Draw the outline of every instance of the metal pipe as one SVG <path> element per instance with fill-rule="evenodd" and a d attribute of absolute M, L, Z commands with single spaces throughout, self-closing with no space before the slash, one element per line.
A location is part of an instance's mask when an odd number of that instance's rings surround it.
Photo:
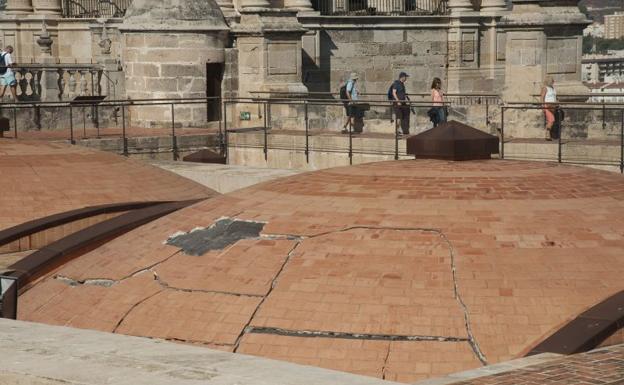
<path fill-rule="evenodd" d="M 505 155 L 504 150 L 504 142 L 505 144 L 504 137 L 504 116 L 505 108 L 503 105 L 501 108 L 501 159 L 504 159 Z"/>
<path fill-rule="evenodd" d="M 606 107 L 604 103 L 603 102 L 602 113 L 602 128 L 603 130 L 606 129 L 606 121 L 605 123 L 606 115 Z"/>
<path fill-rule="evenodd" d="M 309 163 L 309 116 L 308 105 L 307 101 L 304 105 L 304 110 L 305 130 L 305 149 L 306 163 L 310 164 Z"/>
<path fill-rule="evenodd" d="M 123 154 L 124 156 L 128 156 L 128 142 L 126 134 L 126 126 L 125 109 L 125 105 L 121 105 L 122 111 L 122 134 L 123 150 Z"/>
<path fill-rule="evenodd" d="M 18 138 L 17 121 L 17 108 L 15 107 L 13 107 L 14 129 L 14 138 L 16 139 Z"/>
<path fill-rule="evenodd" d="M 393 106 L 392 108 L 391 115 L 392 117 L 394 113 L 395 121 L 394 125 L 395 147 L 395 152 L 394 159 L 397 160 L 399 159 L 399 144 L 398 123 L 398 115 L 396 114 L 396 110 Z"/>
<path fill-rule="evenodd" d="M 561 122 L 559 122 L 558 142 L 558 163 L 561 163 L 562 161 L 562 138 L 563 126 Z"/>
<path fill-rule="evenodd" d="M 224 121 L 224 144 L 223 149 L 226 161 L 226 164 L 229 164 L 229 136 L 227 126 L 227 101 L 224 101 L 223 119 Z"/>
<path fill-rule="evenodd" d="M 171 129 L 172 127 L 172 146 L 173 160 L 176 161 L 179 159 L 178 154 L 177 139 L 175 133 L 175 112 L 174 105 L 172 102 L 171 107 L 171 120 L 172 124 Z"/>
<path fill-rule="evenodd" d="M 621 122 L 620 143 L 620 169 L 621 173 L 624 173 L 624 110 L 620 110 L 621 112 Z"/>
<path fill-rule="evenodd" d="M 73 129 L 73 108 L 71 104 L 69 106 L 70 115 L 69 113 L 70 119 L 70 142 L 71 144 L 75 144 Z"/>
<path fill-rule="evenodd" d="M 349 131 L 349 149 L 348 153 L 349 159 L 349 164 L 352 165 L 353 163 L 353 152 L 352 137 L 353 139 L 352 132 L 352 119 L 350 115 L 349 117 L 349 125 L 348 123 Z"/>
<path fill-rule="evenodd" d="M 264 121 L 263 130 L 264 140 L 263 147 L 265 162 L 269 161 L 268 160 L 268 156 L 267 129 L 267 104 L 265 103 L 263 104 L 264 112 Z"/>

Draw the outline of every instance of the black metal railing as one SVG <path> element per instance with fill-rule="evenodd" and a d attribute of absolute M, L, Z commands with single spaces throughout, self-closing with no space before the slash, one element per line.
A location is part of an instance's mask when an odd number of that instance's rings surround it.
<path fill-rule="evenodd" d="M 447 0 L 317 0 L 313 2 L 314 9 L 319 11 L 321 15 L 336 16 L 362 16 L 389 15 L 393 16 L 402 15 L 443 15 L 447 14 Z"/>
<path fill-rule="evenodd" d="M 123 17 L 132 0 L 63 0 L 63 16 L 69 18 L 108 18 Z"/>

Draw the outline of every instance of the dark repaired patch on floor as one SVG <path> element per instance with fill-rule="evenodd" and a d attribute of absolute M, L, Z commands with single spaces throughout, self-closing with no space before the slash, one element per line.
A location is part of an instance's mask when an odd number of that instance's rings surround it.
<path fill-rule="evenodd" d="M 212 250 L 220 250 L 242 239 L 257 238 L 266 223 L 236 220 L 229 218 L 217 220 L 211 227 L 196 230 L 169 238 L 166 243 L 173 246 L 180 247 L 186 254 L 198 256 Z"/>

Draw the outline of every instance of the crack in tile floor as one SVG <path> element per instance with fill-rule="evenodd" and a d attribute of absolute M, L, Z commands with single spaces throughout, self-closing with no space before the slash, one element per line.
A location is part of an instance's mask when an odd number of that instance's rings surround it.
<path fill-rule="evenodd" d="M 55 276 L 54 278 L 69 285 L 92 285 L 110 287 L 122 281 L 148 271 L 153 274 L 154 278 L 163 289 L 147 297 L 133 305 L 118 323 L 113 332 L 115 332 L 131 312 L 142 303 L 165 290 L 174 290 L 188 292 L 198 292 L 262 298 L 233 345 L 233 352 L 237 352 L 243 337 L 246 333 L 258 333 L 305 337 L 349 338 L 358 339 L 400 341 L 431 341 L 468 342 L 475 355 L 483 365 L 487 366 L 488 362 L 473 333 L 470 321 L 468 308 L 461 296 L 458 281 L 454 247 L 448 238 L 440 229 L 432 228 L 405 227 L 365 226 L 350 226 L 339 229 L 305 236 L 293 234 L 262 234 L 256 239 L 281 239 L 297 241 L 288 252 L 284 262 L 272 280 L 268 292 L 264 295 L 259 295 L 219 291 L 173 287 L 159 277 L 154 268 L 183 251 L 179 250 L 166 258 L 145 268 L 138 270 L 119 280 L 100 278 L 93 278 L 78 280 L 62 276 Z M 437 234 L 449 247 L 450 254 L 454 296 L 460 306 L 464 316 L 464 322 L 468 338 L 445 336 L 408 336 L 373 334 L 349 333 L 326 331 L 289 330 L 269 327 L 258 328 L 250 325 L 265 301 L 277 285 L 280 275 L 284 271 L 296 249 L 306 240 L 336 233 L 345 232 L 358 229 L 369 230 L 414 231 Z M 210 342 L 189 341 L 179 340 L 182 342 L 215 344 Z"/>
<path fill-rule="evenodd" d="M 344 332 L 324 331 L 312 330 L 294 330 L 270 327 L 258 327 L 250 326 L 246 328 L 246 333 L 257 334 L 270 334 L 286 336 L 303 337 L 310 337 L 331 338 L 344 339 L 367 340 L 392 341 L 426 341 L 449 342 L 466 342 L 470 340 L 464 337 L 448 336 L 420 335 L 409 335 L 379 334 L 356 333 Z"/>
<path fill-rule="evenodd" d="M 488 365 L 487 359 L 481 349 L 472 331 L 468 308 L 461 296 L 457 276 L 457 269 L 455 261 L 455 251 L 453 245 L 442 230 L 434 228 L 406 227 L 364 226 L 359 225 L 357 226 L 350 226 L 334 230 L 322 232 L 308 236 L 302 236 L 294 234 L 283 234 L 277 235 L 263 234 L 264 237 L 283 237 L 286 239 L 299 239 L 290 251 L 282 267 L 272 281 L 271 289 L 261 301 L 237 340 L 236 346 L 234 352 L 239 348 L 240 341 L 249 328 L 252 321 L 267 297 L 268 297 L 277 283 L 279 276 L 286 266 L 292 254 L 299 245 L 306 239 L 311 239 L 327 235 L 361 229 L 366 230 L 414 231 L 437 234 L 447 245 L 450 251 L 451 268 L 454 296 L 458 303 L 464 316 L 464 323 L 468 337 L 469 338 L 456 342 L 467 341 L 476 357 L 483 365 Z"/>

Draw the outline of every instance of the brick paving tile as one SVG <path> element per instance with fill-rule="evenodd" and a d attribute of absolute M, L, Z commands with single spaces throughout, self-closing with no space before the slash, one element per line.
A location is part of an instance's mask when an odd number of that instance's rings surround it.
<path fill-rule="evenodd" d="M 145 336 L 215 344 L 234 344 L 241 331 L 251 316 L 261 299 L 250 297 L 198 292 L 178 291 L 169 289 L 161 292 L 140 304 L 126 317 L 118 329 L 118 333 L 141 336 Z"/>
<path fill-rule="evenodd" d="M 0 140 L 0 175 L 3 187 L 0 197 L 0 230 L 26 221 L 69 210 L 94 205 L 120 202 L 162 200 L 182 200 L 215 196 L 216 192 L 189 180 L 139 161 L 112 154 L 70 145 L 58 143 L 28 141 Z"/>
<path fill-rule="evenodd" d="M 586 384 L 593 385 L 618 385 L 624 383 L 624 344 L 598 349 L 585 353 L 565 357 L 545 363 L 533 365 L 520 369 L 512 370 L 495 375 L 476 378 L 472 380 L 456 382 L 452 385 L 479 385 L 483 384 L 494 385 L 520 384 L 567 385 L 582 385 Z"/>
<path fill-rule="evenodd" d="M 465 342 L 404 341 L 400 342 L 391 342 L 387 363 L 385 367 L 385 379 L 400 382 L 413 382 L 428 378 L 441 376 L 449 373 L 453 373 L 480 367 L 481 363 L 474 355 L 469 344 Z"/>
<path fill-rule="evenodd" d="M 156 283 L 152 274 L 144 273 L 108 287 L 100 286 L 95 284 L 71 286 L 67 283 L 51 278 L 47 279 L 21 295 L 18 310 L 18 318 L 29 321 L 42 322 L 58 325 L 100 330 L 112 332 L 125 315 L 139 302 L 163 289 Z"/>
<path fill-rule="evenodd" d="M 240 346 L 236 352 L 240 353 L 260 356 L 308 365 L 320 366 L 320 367 L 382 378 L 385 359 L 387 355 L 390 342 L 386 341 L 372 341 L 326 338 L 313 338 L 282 336 L 263 334 L 246 334 L 242 339 Z"/>
<path fill-rule="evenodd" d="M 319 330 L 354 333 L 413 335 L 434 335 L 452 337 L 466 337 L 463 314 L 454 296 L 449 249 L 438 234 L 419 231 L 405 231 L 357 229 L 303 241 L 293 254 L 287 268 L 281 276 L 278 283 L 252 323 L 253 326 L 294 328 L 304 330 Z"/>
<path fill-rule="evenodd" d="M 606 297 L 624 289 L 624 180 L 617 174 L 585 168 L 539 162 L 497 161 L 452 162 L 420 160 L 374 163 L 301 174 L 247 188 L 186 208 L 135 230 L 61 267 L 56 273 L 73 278 L 121 278 L 148 267 L 171 286 L 178 285 L 190 292 L 165 290 L 136 307 L 122 323 L 123 333 L 231 346 L 263 298 L 197 291 L 223 291 L 263 295 L 270 292 L 251 321 L 253 327 L 282 328 L 288 332 L 307 331 L 461 337 L 459 342 L 367 341 L 332 338 L 309 338 L 245 333 L 238 352 L 291 360 L 302 363 L 409 381 L 446 374 L 480 364 L 465 338 L 470 337 L 490 364 L 520 357 L 567 322 Z M 227 249 L 192 258 L 163 243 L 174 233 L 209 226 L 222 216 L 266 222 L 263 234 L 277 240 L 273 246 L 257 240 L 241 241 Z M 67 286 L 45 281 L 22 296 L 20 317 L 58 324 L 57 315 L 38 312 L 41 302 L 51 301 L 82 315 L 90 305 L 64 296 Z M 275 282 L 272 290 L 268 288 L 293 244 L 297 245 Z M 354 356 L 360 353 L 369 358 L 349 359 L 343 350 Z M 473 335 L 468 336 L 464 315 L 468 320 Z M 525 383 L 540 383 L 533 378 Z"/>
<path fill-rule="evenodd" d="M 201 256 L 193 256 L 179 253 L 154 269 L 165 283 L 173 287 L 228 292 L 243 294 L 266 295 L 271 287 L 271 282 L 282 266 L 288 254 L 296 242 L 284 240 L 244 240 L 223 251 L 209 252 Z"/>

